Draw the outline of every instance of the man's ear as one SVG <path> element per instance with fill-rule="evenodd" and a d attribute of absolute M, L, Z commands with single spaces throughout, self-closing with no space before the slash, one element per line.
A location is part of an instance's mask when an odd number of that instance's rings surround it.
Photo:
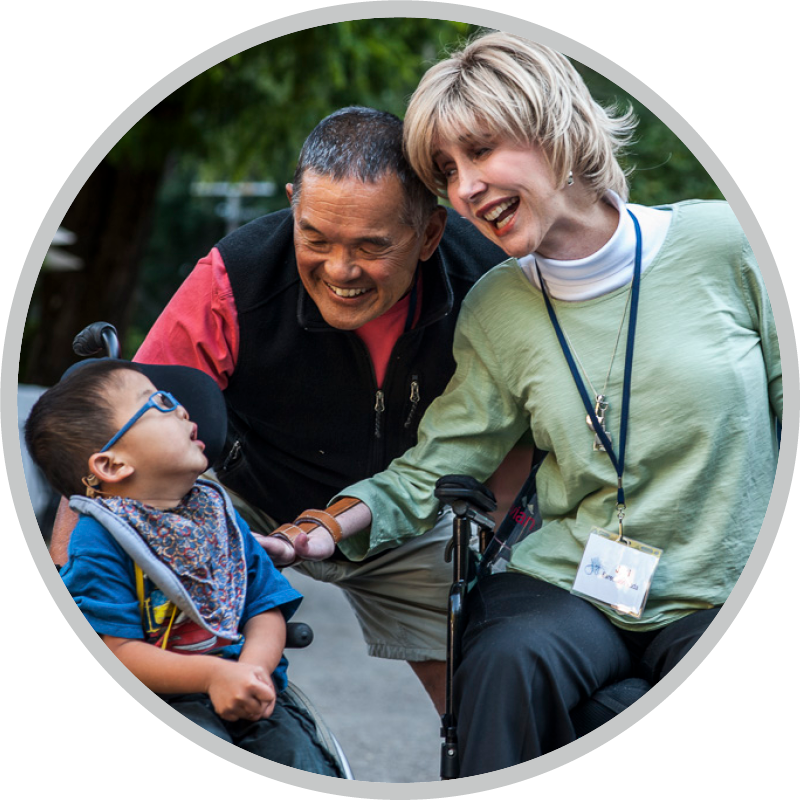
<path fill-rule="evenodd" d="M 442 206 L 438 206 L 429 219 L 422 237 L 422 247 L 420 253 L 420 260 L 426 261 L 432 256 L 439 244 L 443 235 L 446 226 L 447 218 L 447 214 L 446 209 Z"/>
<path fill-rule="evenodd" d="M 93 454 L 88 461 L 89 471 L 103 484 L 116 484 L 132 476 L 135 471 L 134 467 L 123 460 L 115 458 L 112 450 L 106 452 Z"/>
<path fill-rule="evenodd" d="M 290 204 L 291 204 L 294 191 L 293 183 L 287 183 L 285 186 L 286 195 L 288 199 Z"/>

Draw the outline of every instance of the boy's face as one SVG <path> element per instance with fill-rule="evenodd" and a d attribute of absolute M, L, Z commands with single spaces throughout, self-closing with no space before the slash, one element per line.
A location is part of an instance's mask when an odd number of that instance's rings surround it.
<path fill-rule="evenodd" d="M 207 468 L 207 459 L 204 453 L 204 443 L 197 438 L 197 425 L 192 422 L 183 406 L 178 406 L 176 410 L 164 412 L 154 408 L 148 409 L 109 450 L 129 462 L 141 476 L 150 479 L 193 481 Z M 117 381 L 109 388 L 109 398 L 115 409 L 114 419 L 118 429 L 126 424 L 157 390 L 150 380 L 142 374 L 131 370 L 124 370 L 119 373 Z"/>

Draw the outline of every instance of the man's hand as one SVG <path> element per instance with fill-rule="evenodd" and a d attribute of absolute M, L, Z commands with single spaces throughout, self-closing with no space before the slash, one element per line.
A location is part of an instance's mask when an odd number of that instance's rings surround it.
<path fill-rule="evenodd" d="M 218 669 L 214 670 L 208 686 L 208 693 L 216 713 L 225 721 L 234 721 L 240 719 L 255 720 L 268 718 L 273 712 L 276 700 L 276 693 L 270 676 L 263 667 L 219 658 Z"/>
<path fill-rule="evenodd" d="M 307 532 L 300 530 L 291 542 L 282 536 L 265 536 L 254 533 L 255 538 L 267 553 L 275 565 L 279 567 L 290 565 L 299 560 L 318 561 L 327 559 L 334 553 L 335 545 L 330 533 L 324 527 L 318 526 Z M 281 533 L 282 525 L 276 532 Z"/>

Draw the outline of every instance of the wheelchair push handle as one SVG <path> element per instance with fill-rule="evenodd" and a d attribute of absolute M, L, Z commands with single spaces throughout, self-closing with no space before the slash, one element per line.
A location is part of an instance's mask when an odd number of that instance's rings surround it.
<path fill-rule="evenodd" d="M 448 475 L 442 477 L 436 482 L 434 495 L 443 503 L 452 505 L 459 500 L 463 500 L 475 506 L 480 510 L 487 513 L 493 513 L 497 507 L 497 501 L 492 491 L 469 475 Z"/>
<path fill-rule="evenodd" d="M 440 478 L 435 485 L 434 495 L 441 505 L 450 505 L 455 516 L 453 523 L 453 536 L 445 549 L 445 560 L 453 563 L 453 580 L 448 599 L 448 605 L 445 709 L 442 718 L 441 735 L 443 739 L 440 757 L 440 776 L 444 781 L 457 778 L 460 770 L 454 696 L 454 681 L 455 671 L 461 658 L 461 642 L 465 620 L 464 610 L 470 578 L 472 560 L 469 544 L 474 524 L 479 527 L 480 552 L 485 548 L 489 534 L 494 528 L 494 520 L 487 515 L 497 510 L 497 503 L 494 494 L 485 486 L 469 475 L 447 475 Z"/>
<path fill-rule="evenodd" d="M 468 518 L 487 530 L 492 530 L 494 526 L 494 520 L 487 516 L 497 510 L 497 501 L 492 491 L 469 475 L 447 475 L 439 479 L 435 486 L 434 495 L 442 504 L 451 506 L 456 516 L 462 518 Z"/>
<path fill-rule="evenodd" d="M 484 513 L 490 514 L 497 509 L 497 501 L 492 490 L 477 481 L 470 475 L 445 475 L 436 482 L 436 487 L 433 492 L 437 500 L 448 505 L 453 506 L 460 501 L 468 503 Z"/>
<path fill-rule="evenodd" d="M 86 358 L 100 354 L 104 354 L 113 359 L 118 359 L 120 355 L 120 346 L 116 328 L 110 323 L 99 321 L 89 325 L 76 335 L 72 343 L 73 350 L 79 357 Z"/>

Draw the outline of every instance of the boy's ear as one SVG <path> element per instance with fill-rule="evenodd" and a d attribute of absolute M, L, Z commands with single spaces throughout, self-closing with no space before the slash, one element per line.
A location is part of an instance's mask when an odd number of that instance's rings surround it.
<path fill-rule="evenodd" d="M 118 483 L 133 475 L 135 471 L 134 467 L 122 460 L 115 458 L 112 451 L 96 453 L 91 456 L 88 461 L 89 471 L 102 483 L 113 484 Z"/>

